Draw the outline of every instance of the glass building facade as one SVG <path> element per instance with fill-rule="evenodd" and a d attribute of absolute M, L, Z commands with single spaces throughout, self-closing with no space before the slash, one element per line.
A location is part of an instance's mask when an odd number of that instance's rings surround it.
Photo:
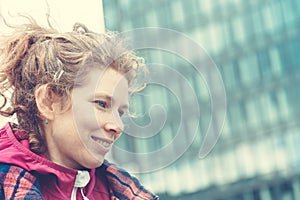
<path fill-rule="evenodd" d="M 137 131 L 139 135 L 123 133 L 111 155 L 118 164 L 132 170 L 144 184 L 160 195 L 162 199 L 251 200 L 300 200 L 300 192 L 300 106 L 300 0 L 255 0 L 249 1 L 233 0 L 136 0 L 103 0 L 105 22 L 108 29 L 124 32 L 149 27 L 163 28 L 176 31 L 203 47 L 217 68 L 217 72 L 206 70 L 204 76 L 192 66 L 198 59 L 201 66 L 207 64 L 207 59 L 197 58 L 195 48 L 189 49 L 193 58 L 189 60 L 173 52 L 155 48 L 142 49 L 137 52 L 144 57 L 150 72 L 150 84 L 143 92 L 132 96 L 134 112 L 138 115 L 133 120 L 136 128 L 128 129 Z M 199 159 L 199 148 L 203 143 L 208 129 L 221 122 L 210 121 L 214 114 L 212 110 L 219 110 L 218 106 L 212 104 L 212 97 L 218 96 L 223 87 L 217 85 L 213 93 L 208 86 L 209 78 L 213 84 L 219 74 L 222 79 L 226 93 L 226 115 L 221 135 L 211 152 L 203 158 Z M 165 41 L 153 40 L 153 46 L 159 46 Z M 187 48 L 189 47 L 175 45 L 181 41 L 173 41 L 175 48 Z M 160 152 L 159 156 L 146 156 L 154 152 Z M 199 107 L 200 115 L 195 111 L 195 107 Z M 191 115 L 183 115 L 183 109 Z"/>

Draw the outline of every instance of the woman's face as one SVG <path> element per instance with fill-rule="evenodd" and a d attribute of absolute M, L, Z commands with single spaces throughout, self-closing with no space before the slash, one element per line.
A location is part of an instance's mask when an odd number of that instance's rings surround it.
<path fill-rule="evenodd" d="M 120 135 L 123 130 L 123 125 L 121 117 L 128 109 L 128 82 L 125 77 L 118 72 L 110 68 L 103 70 L 91 68 L 87 76 L 86 82 L 79 87 L 73 89 L 72 94 L 72 107 L 65 112 L 57 113 L 51 123 L 52 127 L 51 136 L 47 138 L 47 143 L 49 151 L 48 155 L 51 160 L 59 164 L 72 168 L 94 168 L 101 165 L 107 152 L 111 149 L 113 143 Z"/>

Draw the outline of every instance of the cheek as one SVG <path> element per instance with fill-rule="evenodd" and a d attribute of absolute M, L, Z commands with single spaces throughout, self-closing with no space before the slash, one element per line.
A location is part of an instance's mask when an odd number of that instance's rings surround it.
<path fill-rule="evenodd" d="M 80 134 L 90 134 L 88 133 L 96 130 L 100 128 L 99 127 L 97 120 L 93 119 L 95 118 L 90 116 L 84 115 L 81 116 L 77 118 L 79 119 L 75 120 L 75 126 Z"/>
<path fill-rule="evenodd" d="M 87 149 L 89 148 L 90 139 L 91 135 L 95 132 L 96 128 L 95 129 L 96 125 L 95 124 L 91 122 L 87 116 L 82 116 L 77 120 L 75 122 L 74 127 L 76 131 L 76 132 L 74 133 L 78 135 L 74 137 L 76 137 L 80 140 L 82 145 Z"/>
<path fill-rule="evenodd" d="M 74 111 L 73 110 L 74 116 L 73 116 L 75 127 L 78 129 L 79 133 L 90 131 L 99 127 L 95 113 L 94 108 L 91 106 L 93 104 L 91 103 L 85 103 L 87 104 L 83 104 L 80 106 L 75 106 L 73 107 Z"/>

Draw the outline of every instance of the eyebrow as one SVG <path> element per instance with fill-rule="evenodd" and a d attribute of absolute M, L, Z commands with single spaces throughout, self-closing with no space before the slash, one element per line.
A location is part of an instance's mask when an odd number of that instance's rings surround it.
<path fill-rule="evenodd" d="M 113 102 L 111 103 L 114 104 L 115 100 L 113 97 L 107 94 L 103 93 L 96 93 L 94 96 L 94 97 L 99 98 L 103 98 L 107 101 Z M 128 109 L 129 109 L 129 105 L 126 103 L 127 104 L 122 104 L 120 107 L 120 108 L 125 110 Z"/>

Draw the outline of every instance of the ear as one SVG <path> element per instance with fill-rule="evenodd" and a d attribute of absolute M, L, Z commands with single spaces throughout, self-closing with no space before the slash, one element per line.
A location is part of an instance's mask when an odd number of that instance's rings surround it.
<path fill-rule="evenodd" d="M 54 118 L 56 109 L 55 108 L 55 104 L 54 100 L 57 99 L 57 94 L 56 94 L 49 88 L 45 85 L 42 85 L 35 90 L 35 98 L 37 107 L 41 115 L 42 116 L 49 120 L 53 120 Z"/>

